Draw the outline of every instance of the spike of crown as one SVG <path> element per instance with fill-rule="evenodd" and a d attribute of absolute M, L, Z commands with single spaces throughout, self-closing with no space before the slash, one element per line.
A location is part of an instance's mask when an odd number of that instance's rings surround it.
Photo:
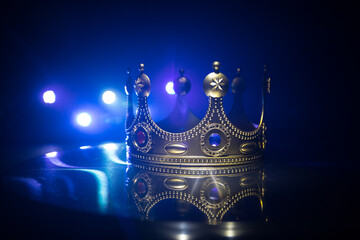
<path fill-rule="evenodd" d="M 264 121 L 265 95 L 270 92 L 270 78 L 267 78 L 267 69 L 265 66 L 263 85 L 263 96 L 261 117 L 258 125 L 253 124 L 251 129 L 241 129 L 235 124 L 231 122 L 225 113 L 223 106 L 223 98 L 229 90 L 230 85 L 226 76 L 219 71 L 220 67 L 220 63 L 216 61 L 213 64 L 214 71 L 206 76 L 203 82 L 203 88 L 205 93 L 209 99 L 209 104 L 205 117 L 189 130 L 182 132 L 170 132 L 163 129 L 156 123 L 152 119 L 148 107 L 147 99 L 150 93 L 151 87 L 151 83 L 149 78 L 144 72 L 144 64 L 139 65 L 140 74 L 135 81 L 134 86 L 135 91 L 138 97 L 138 106 L 136 116 L 128 116 L 126 127 L 128 151 L 129 160 L 135 164 L 146 165 L 179 166 L 212 166 L 235 165 L 254 162 L 262 158 L 266 143 L 265 133 L 266 129 Z M 184 75 L 184 70 L 180 69 L 180 76 L 174 84 L 176 93 L 179 95 L 186 95 L 190 88 L 190 82 Z M 237 73 L 231 85 L 233 94 L 242 94 L 244 87 L 244 82 L 240 75 L 240 69 L 238 68 Z M 131 96 L 129 98 L 128 112 L 132 112 Z M 127 94 L 131 95 L 131 91 L 129 91 L 129 83 L 127 80 Z"/>

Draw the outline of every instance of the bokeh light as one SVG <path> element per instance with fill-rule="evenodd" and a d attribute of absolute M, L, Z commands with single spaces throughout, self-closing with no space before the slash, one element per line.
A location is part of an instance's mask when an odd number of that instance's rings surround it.
<path fill-rule="evenodd" d="M 84 146 L 79 147 L 79 149 L 83 150 L 92 148 L 92 147 L 88 145 L 84 145 Z"/>
<path fill-rule="evenodd" d="M 118 145 L 119 144 L 111 143 L 108 143 L 100 145 L 100 147 L 106 150 L 117 150 L 119 148 Z"/>
<path fill-rule="evenodd" d="M 115 102 L 116 98 L 116 94 L 112 91 L 108 90 L 109 91 L 105 91 L 102 96 L 102 98 L 103 102 L 107 104 L 111 104 Z"/>
<path fill-rule="evenodd" d="M 166 92 L 171 95 L 174 95 L 175 94 L 174 87 L 173 89 L 174 85 L 173 82 L 168 82 L 166 85 Z"/>
<path fill-rule="evenodd" d="M 46 153 L 45 156 L 49 158 L 52 158 L 57 156 L 58 152 L 57 151 L 53 151 L 53 152 Z"/>
<path fill-rule="evenodd" d="M 85 112 L 81 112 L 83 113 L 78 114 L 76 118 L 77 123 L 81 126 L 83 127 L 87 127 L 91 124 L 92 120 L 92 118 L 90 114 Z"/>
<path fill-rule="evenodd" d="M 43 93 L 43 99 L 44 103 L 51 104 L 53 104 L 56 100 L 56 96 L 54 92 L 55 91 L 49 90 Z"/>

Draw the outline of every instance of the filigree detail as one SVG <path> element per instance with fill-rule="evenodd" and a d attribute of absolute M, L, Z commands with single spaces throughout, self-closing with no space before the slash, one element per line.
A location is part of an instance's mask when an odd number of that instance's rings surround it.
<path fill-rule="evenodd" d="M 214 78 L 210 84 L 211 87 L 212 85 L 212 90 L 223 90 L 223 88 L 221 87 L 225 86 L 225 83 L 223 82 L 223 78 Z"/>
<path fill-rule="evenodd" d="M 140 161 L 144 166 L 140 168 L 152 171 L 175 174 L 198 175 L 218 174 L 233 173 L 239 171 L 235 169 L 230 167 L 237 165 L 251 162 L 255 162 L 261 160 L 262 154 L 244 157 L 231 156 L 216 158 L 208 158 L 204 157 L 200 158 L 194 158 L 178 157 L 174 158 L 170 157 L 163 157 L 156 155 L 146 155 L 134 154 L 130 153 L 129 155 L 133 163 L 136 164 Z M 225 169 L 219 168 L 219 172 L 198 170 L 199 169 L 193 170 L 189 169 L 188 172 L 185 168 L 181 169 L 176 168 L 177 165 L 198 166 L 206 166 L 223 165 L 227 167 Z M 152 164 L 165 164 L 170 166 L 168 167 L 152 166 Z M 243 169 L 241 166 L 239 169 Z"/>
<path fill-rule="evenodd" d="M 152 147 L 152 133 L 151 129 L 146 123 L 142 122 L 140 122 L 134 126 L 131 132 L 132 145 L 139 151 L 143 153 L 147 153 Z M 147 135 L 147 141 L 145 145 L 144 146 L 140 146 L 136 141 L 135 135 L 137 131 L 140 128 L 144 129 Z"/>
<path fill-rule="evenodd" d="M 131 193 L 141 215 L 147 219 L 151 219 L 151 210 L 160 202 L 169 199 L 176 199 L 188 202 L 197 208 L 207 216 L 209 223 L 220 223 L 227 212 L 240 200 L 250 196 L 257 196 L 260 202 L 261 211 L 263 211 L 264 185 L 263 170 L 259 168 L 260 166 L 254 166 L 248 171 L 242 172 L 238 174 L 227 174 L 220 177 L 211 175 L 207 177 L 201 176 L 184 176 L 180 179 L 186 183 L 187 188 L 175 189 L 169 189 L 166 185 L 166 180 L 174 177 L 167 174 L 161 175 L 138 169 L 139 172 L 132 178 L 131 182 L 133 183 Z M 148 184 L 150 190 L 146 195 L 138 196 L 137 191 L 134 187 L 139 180 Z M 245 178 L 250 178 L 254 180 L 249 184 L 238 184 Z M 158 183 L 152 185 L 152 183 Z"/>
<path fill-rule="evenodd" d="M 263 123 L 262 128 L 262 134 L 261 141 L 262 139 L 261 144 L 262 150 L 264 150 L 266 146 L 267 141 L 266 136 L 266 128 L 265 123 Z"/>
<path fill-rule="evenodd" d="M 130 127 L 126 129 L 130 149 L 129 156 L 133 159 L 130 161 L 146 164 L 174 165 L 197 166 L 203 166 L 207 164 L 213 165 L 234 165 L 247 163 L 255 161 L 261 157 L 266 144 L 265 134 L 266 130 L 263 120 L 263 109 L 259 125 L 255 127 L 253 131 L 243 131 L 230 122 L 224 110 L 223 103 L 223 97 L 228 89 L 228 80 L 225 75 L 219 72 L 215 68 L 215 72 L 208 74 L 204 81 L 203 85 L 205 93 L 209 98 L 209 104 L 205 116 L 198 124 L 188 131 L 177 133 L 169 132 L 160 128 L 153 120 L 150 113 L 147 100 L 148 93 L 150 93 L 150 81 L 145 73 L 141 69 L 141 74 L 135 82 L 135 87 L 145 94 L 138 94 L 138 106 L 135 118 Z M 134 140 L 137 129 L 142 126 L 148 137 L 146 145 L 141 143 L 139 144 Z M 257 147 L 252 146 L 252 150 L 243 147 L 249 142 L 254 142 Z M 169 150 L 169 144 L 175 145 Z M 270 88 L 270 81 L 265 80 Z M 218 141 L 220 135 L 220 144 L 213 141 Z M 218 68 L 218 64 L 214 67 Z"/>
<path fill-rule="evenodd" d="M 204 127 L 200 136 L 200 146 L 202 151 L 206 154 L 212 156 L 220 156 L 226 153 L 231 143 L 231 137 L 229 133 L 226 128 L 222 125 L 218 123 L 214 123 Z M 210 131 L 213 132 L 217 132 L 223 135 L 223 141 L 225 141 L 225 144 L 221 145 L 220 144 L 220 148 L 213 148 L 209 147 L 206 143 L 207 140 L 208 142 L 207 136 Z"/>
<path fill-rule="evenodd" d="M 138 209 L 140 212 L 144 211 L 148 202 L 149 202 L 153 199 L 152 192 L 151 178 L 145 173 L 139 173 L 133 178 L 131 191 L 135 201 Z M 146 184 L 147 189 L 147 193 L 142 198 L 136 191 L 136 183 L 141 180 L 143 180 Z"/>
<path fill-rule="evenodd" d="M 230 194 L 230 188 L 226 181 L 221 178 L 217 178 L 213 179 L 214 178 L 209 178 L 207 181 L 203 182 L 202 187 L 200 191 L 200 198 L 201 202 L 205 205 L 206 208 L 216 209 L 220 209 L 221 208 L 228 203 Z M 206 195 L 205 193 L 211 185 L 215 185 L 213 187 L 217 189 L 217 191 L 221 191 L 220 188 L 225 192 L 223 196 L 223 194 L 218 194 L 221 196 L 220 197 L 217 203 L 211 201 L 208 196 L 204 196 Z"/>

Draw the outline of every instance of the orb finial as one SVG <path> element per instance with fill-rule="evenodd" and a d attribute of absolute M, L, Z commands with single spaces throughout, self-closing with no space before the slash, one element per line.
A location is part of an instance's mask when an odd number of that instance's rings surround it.
<path fill-rule="evenodd" d="M 232 93 L 235 94 L 241 95 L 243 92 L 245 88 L 245 81 L 241 76 L 240 72 L 240 68 L 238 67 L 236 70 L 236 74 L 233 80 L 232 79 L 231 87 Z"/>
<path fill-rule="evenodd" d="M 144 72 L 144 64 L 142 63 L 140 63 L 139 68 L 139 72 L 140 70 L 141 74 Z"/>
<path fill-rule="evenodd" d="M 151 85 L 149 77 L 145 74 L 144 73 L 144 64 L 140 62 L 139 67 L 140 74 L 139 77 L 135 80 L 135 84 L 134 86 L 136 94 L 141 97 L 148 97 L 150 93 L 151 87 Z"/>
<path fill-rule="evenodd" d="M 203 82 L 203 87 L 204 91 L 207 96 L 215 98 L 224 97 L 226 94 L 229 88 L 229 82 L 226 76 L 223 74 L 219 72 L 220 64 L 220 62 L 216 61 L 214 61 L 212 65 L 214 70 L 215 71 L 211 73 L 206 76 Z"/>
<path fill-rule="evenodd" d="M 180 70 L 179 68 L 180 77 L 175 80 L 174 83 L 174 90 L 177 95 L 185 95 L 189 92 L 191 88 L 191 84 L 189 79 L 188 78 L 184 76 L 185 71 L 182 67 Z"/>
<path fill-rule="evenodd" d="M 219 70 L 220 66 L 221 66 L 219 61 L 214 61 L 212 65 L 215 73 L 219 73 Z"/>

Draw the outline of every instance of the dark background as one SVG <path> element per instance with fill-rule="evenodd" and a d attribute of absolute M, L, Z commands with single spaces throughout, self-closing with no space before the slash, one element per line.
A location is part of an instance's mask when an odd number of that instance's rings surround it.
<path fill-rule="evenodd" d="M 149 101 L 154 120 L 162 120 L 171 110 L 176 99 L 164 91 L 165 84 L 178 76 L 177 70 L 182 67 L 192 82 L 192 89 L 189 95 L 191 109 L 200 117 L 206 113 L 207 99 L 202 90 L 202 81 L 211 70 L 211 63 L 218 59 L 222 65 L 221 71 L 231 80 L 235 74 L 236 67 L 240 67 L 248 88 L 244 98 L 247 114 L 257 123 L 260 113 L 261 96 L 260 91 L 264 63 L 268 65 L 272 86 L 267 106 L 268 146 L 267 154 L 277 156 L 285 161 L 356 162 L 351 153 L 355 146 L 355 116 L 357 108 L 355 104 L 357 73 L 354 36 L 357 31 L 354 6 L 347 2 L 281 1 L 191 1 L 113 1 L 10 1 L 1 3 L 0 12 L 1 52 L 0 79 L 0 138 L 2 147 L 41 144 L 94 143 L 104 141 L 123 141 L 126 98 L 123 88 L 128 66 L 132 69 L 133 79 L 138 73 L 136 68 L 141 61 L 152 82 L 152 90 Z M 74 113 L 82 109 L 91 109 L 99 116 L 91 129 L 81 129 L 74 125 Z M 100 93 L 108 88 L 116 89 L 120 99 L 116 108 L 104 106 L 100 100 Z M 51 106 L 43 104 L 41 98 L 42 91 L 53 88 L 57 95 L 57 102 Z M 231 94 L 227 93 L 225 106 L 228 111 L 231 107 Z"/>
<path fill-rule="evenodd" d="M 270 217 L 270 228 L 266 231 L 262 228 L 253 228 L 257 234 L 269 235 L 278 233 L 286 239 L 300 237 L 299 231 L 308 238 L 323 238 L 336 232 L 342 235 L 356 229 L 359 210 L 353 195 L 359 179 L 357 159 L 354 154 L 357 149 L 357 117 L 358 47 L 358 23 L 355 5 L 345 1 L 222 1 L 9 1 L 0 3 L 0 145 L 0 166 L 10 165 L 14 162 L 27 159 L 23 149 L 33 151 L 41 145 L 72 145 L 95 144 L 105 141 L 123 141 L 126 100 L 124 89 L 127 68 L 131 66 L 133 79 L 138 75 L 136 68 L 141 61 L 145 64 L 145 71 L 151 79 L 152 88 L 149 100 L 152 116 L 158 122 L 172 111 L 176 97 L 165 93 L 165 84 L 178 76 L 177 69 L 184 68 L 193 85 L 188 97 L 192 111 L 201 118 L 205 113 L 208 101 L 202 90 L 202 81 L 211 70 L 211 62 L 218 59 L 222 65 L 221 71 L 231 80 L 237 67 L 242 68 L 242 75 L 247 81 L 247 91 L 244 96 L 245 110 L 255 123 L 259 120 L 261 101 L 260 90 L 264 64 L 267 64 L 272 81 L 271 92 L 267 100 L 266 123 L 268 127 L 268 143 L 266 151 L 267 177 L 267 210 Z M 2 235 L 10 234 L 14 238 L 36 236 L 58 238 L 123 236 L 125 231 L 147 237 L 158 237 L 152 234 L 154 229 L 166 234 L 162 225 L 133 222 L 127 218 L 119 222 L 81 212 L 76 212 L 28 200 L 1 188 L 4 197 L 0 199 L 2 227 Z M 74 121 L 75 113 L 86 110 L 93 114 L 93 125 L 88 128 L 77 127 Z M 101 101 L 101 93 L 108 88 L 116 90 L 119 99 L 115 106 L 105 106 Z M 54 105 L 44 105 L 41 94 L 48 89 L 53 89 L 58 96 Z M 22 166 L 36 169 L 38 161 L 24 161 L 22 165 L 9 171 L 1 169 L 1 173 L 9 174 Z M 225 108 L 228 112 L 233 105 L 230 91 L 225 98 Z M 203 226 L 195 229 L 196 233 L 213 233 Z"/>

